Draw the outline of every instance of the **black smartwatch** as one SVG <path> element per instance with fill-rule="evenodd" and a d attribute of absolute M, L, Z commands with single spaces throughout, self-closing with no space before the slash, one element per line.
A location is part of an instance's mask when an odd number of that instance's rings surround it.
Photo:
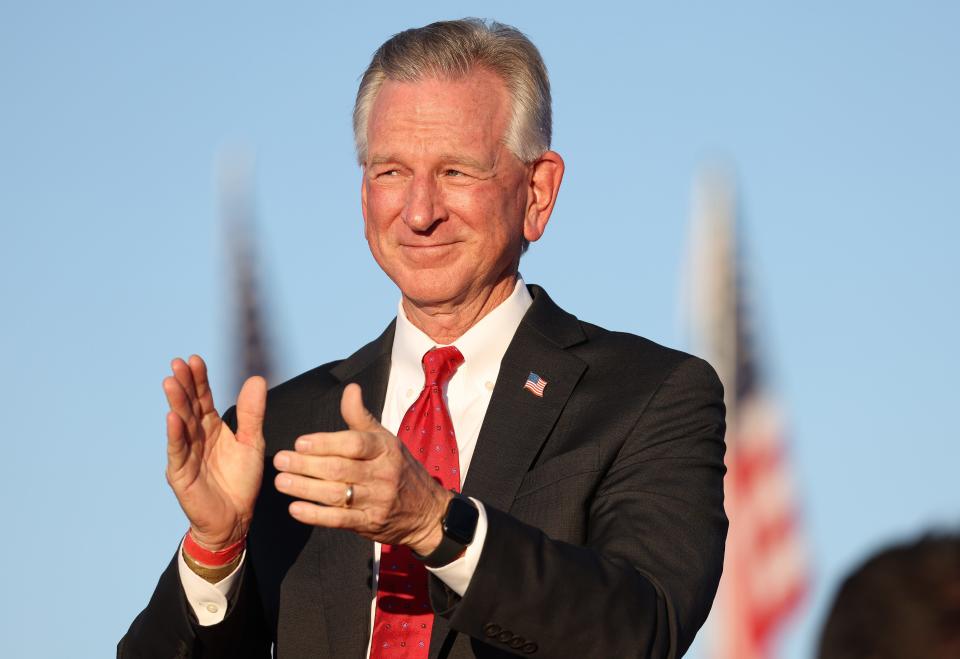
<path fill-rule="evenodd" d="M 469 544 L 473 541 L 479 516 L 479 511 L 472 500 L 458 493 L 454 493 L 453 497 L 450 501 L 441 522 L 442 532 L 441 542 L 435 550 L 426 556 L 422 556 L 414 552 L 412 553 L 428 567 L 437 568 L 449 564 L 460 556 Z"/>

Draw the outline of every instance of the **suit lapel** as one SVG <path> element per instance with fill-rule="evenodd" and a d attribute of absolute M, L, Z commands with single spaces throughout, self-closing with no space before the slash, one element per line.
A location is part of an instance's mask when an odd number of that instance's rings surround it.
<path fill-rule="evenodd" d="M 503 511 L 508 511 L 523 477 L 529 470 L 586 367 L 585 363 L 564 350 L 586 339 L 576 318 L 557 307 L 541 288 L 531 286 L 534 301 L 520 325 L 502 361 L 494 391 L 481 428 L 463 491 Z M 530 373 L 538 375 L 547 383 L 541 398 L 523 387 Z"/>
<path fill-rule="evenodd" d="M 493 394 L 478 436 L 476 447 L 462 492 L 502 511 L 508 511 L 519 486 L 556 422 L 570 395 L 586 368 L 581 360 L 565 352 L 565 348 L 584 341 L 585 337 L 576 318 L 558 308 L 540 287 L 530 286 L 534 301 L 518 328 L 502 361 Z M 448 620 L 437 615 L 431 632 L 430 659 L 446 658 L 452 649 L 456 634 L 450 632 Z M 537 397 L 523 386 L 531 372 L 547 381 L 542 397 Z"/>

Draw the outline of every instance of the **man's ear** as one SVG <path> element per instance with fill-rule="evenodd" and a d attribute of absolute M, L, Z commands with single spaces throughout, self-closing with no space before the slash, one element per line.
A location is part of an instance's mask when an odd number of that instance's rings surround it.
<path fill-rule="evenodd" d="M 361 185 L 361 208 L 363 220 L 363 227 L 364 237 L 368 240 L 367 229 L 367 184 L 366 186 L 367 179 L 365 166 L 361 166 L 361 177 L 360 181 Z"/>
<path fill-rule="evenodd" d="M 524 236 L 527 241 L 534 242 L 542 236 L 555 204 L 564 173 L 565 166 L 562 157 L 554 151 L 546 151 L 540 158 L 531 165 L 532 169 L 530 176 L 528 203 L 524 224 Z"/>

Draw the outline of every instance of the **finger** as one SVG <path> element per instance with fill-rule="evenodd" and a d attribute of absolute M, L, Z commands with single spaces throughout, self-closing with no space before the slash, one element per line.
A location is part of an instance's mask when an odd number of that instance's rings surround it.
<path fill-rule="evenodd" d="M 237 431 L 236 436 L 238 441 L 263 450 L 265 444 L 262 429 L 265 413 L 267 389 L 266 382 L 261 376 L 254 376 L 246 379 L 238 396 L 236 409 L 237 415 Z"/>
<path fill-rule="evenodd" d="M 178 471 L 183 468 L 189 455 L 189 450 L 188 443 L 185 436 L 185 427 L 181 418 L 174 411 L 169 411 L 166 416 L 167 449 L 168 463 L 168 471 Z"/>
<path fill-rule="evenodd" d="M 290 473 L 282 472 L 275 477 L 275 485 L 277 490 L 296 498 L 331 506 L 346 507 L 347 488 L 352 485 L 354 489 L 351 505 L 355 507 L 363 500 L 367 487 L 361 484 L 321 480 Z"/>
<path fill-rule="evenodd" d="M 202 415 L 217 413 L 209 383 L 206 364 L 200 356 L 193 354 L 189 359 L 188 364 L 191 370 L 196 390 L 196 395 L 200 404 Z"/>
<path fill-rule="evenodd" d="M 198 437 L 199 423 L 189 399 L 180 382 L 177 378 L 169 376 L 163 380 L 163 388 L 171 411 L 179 416 L 185 427 L 185 431 L 190 441 L 194 440 Z"/>
<path fill-rule="evenodd" d="M 306 455 L 331 456 L 337 456 L 359 460 L 367 460 L 375 458 L 383 452 L 385 439 L 382 433 L 361 432 L 352 430 L 327 433 L 314 433 L 299 437 L 295 443 L 295 448 L 298 453 Z"/>
<path fill-rule="evenodd" d="M 364 529 L 367 525 L 367 520 L 364 512 L 356 509 L 326 506 L 322 506 L 304 501 L 293 501 L 288 508 L 292 517 L 302 523 L 330 528 L 356 529 Z"/>
<path fill-rule="evenodd" d="M 289 451 L 279 451 L 274 457 L 274 465 L 279 471 L 306 476 L 316 479 L 345 483 L 367 482 L 369 475 L 369 464 L 365 461 L 353 460 L 336 456 L 308 456 Z"/>
<path fill-rule="evenodd" d="M 171 361 L 170 365 L 174 376 L 181 385 L 186 393 L 187 397 L 193 402 L 197 397 L 197 395 L 193 372 L 188 364 L 182 359 L 178 357 Z"/>
<path fill-rule="evenodd" d="M 203 415 L 202 407 L 197 397 L 196 386 L 193 373 L 190 367 L 185 361 L 178 357 L 171 361 L 171 369 L 175 378 L 179 382 L 185 393 L 188 401 L 193 413 L 198 419 L 202 419 Z"/>
<path fill-rule="evenodd" d="M 351 382 L 344 390 L 341 400 L 341 414 L 348 427 L 353 430 L 368 431 L 376 431 L 383 428 L 377 420 L 365 407 L 362 400 L 362 393 L 359 385 Z"/>

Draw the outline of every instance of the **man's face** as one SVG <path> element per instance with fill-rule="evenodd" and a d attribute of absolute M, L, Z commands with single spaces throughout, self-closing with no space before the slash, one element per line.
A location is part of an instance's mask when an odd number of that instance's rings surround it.
<path fill-rule="evenodd" d="M 531 168 L 523 164 L 501 143 L 510 118 L 510 100 L 503 81 L 487 70 L 478 70 L 458 81 L 425 80 L 412 83 L 385 80 L 371 109 L 367 131 L 368 148 L 363 177 L 362 202 L 366 238 L 376 262 L 398 286 L 406 299 L 418 306 L 445 307 L 472 303 L 513 277 L 519 262 L 531 187 Z M 527 227 L 528 239 L 537 240 L 539 233 Z"/>

